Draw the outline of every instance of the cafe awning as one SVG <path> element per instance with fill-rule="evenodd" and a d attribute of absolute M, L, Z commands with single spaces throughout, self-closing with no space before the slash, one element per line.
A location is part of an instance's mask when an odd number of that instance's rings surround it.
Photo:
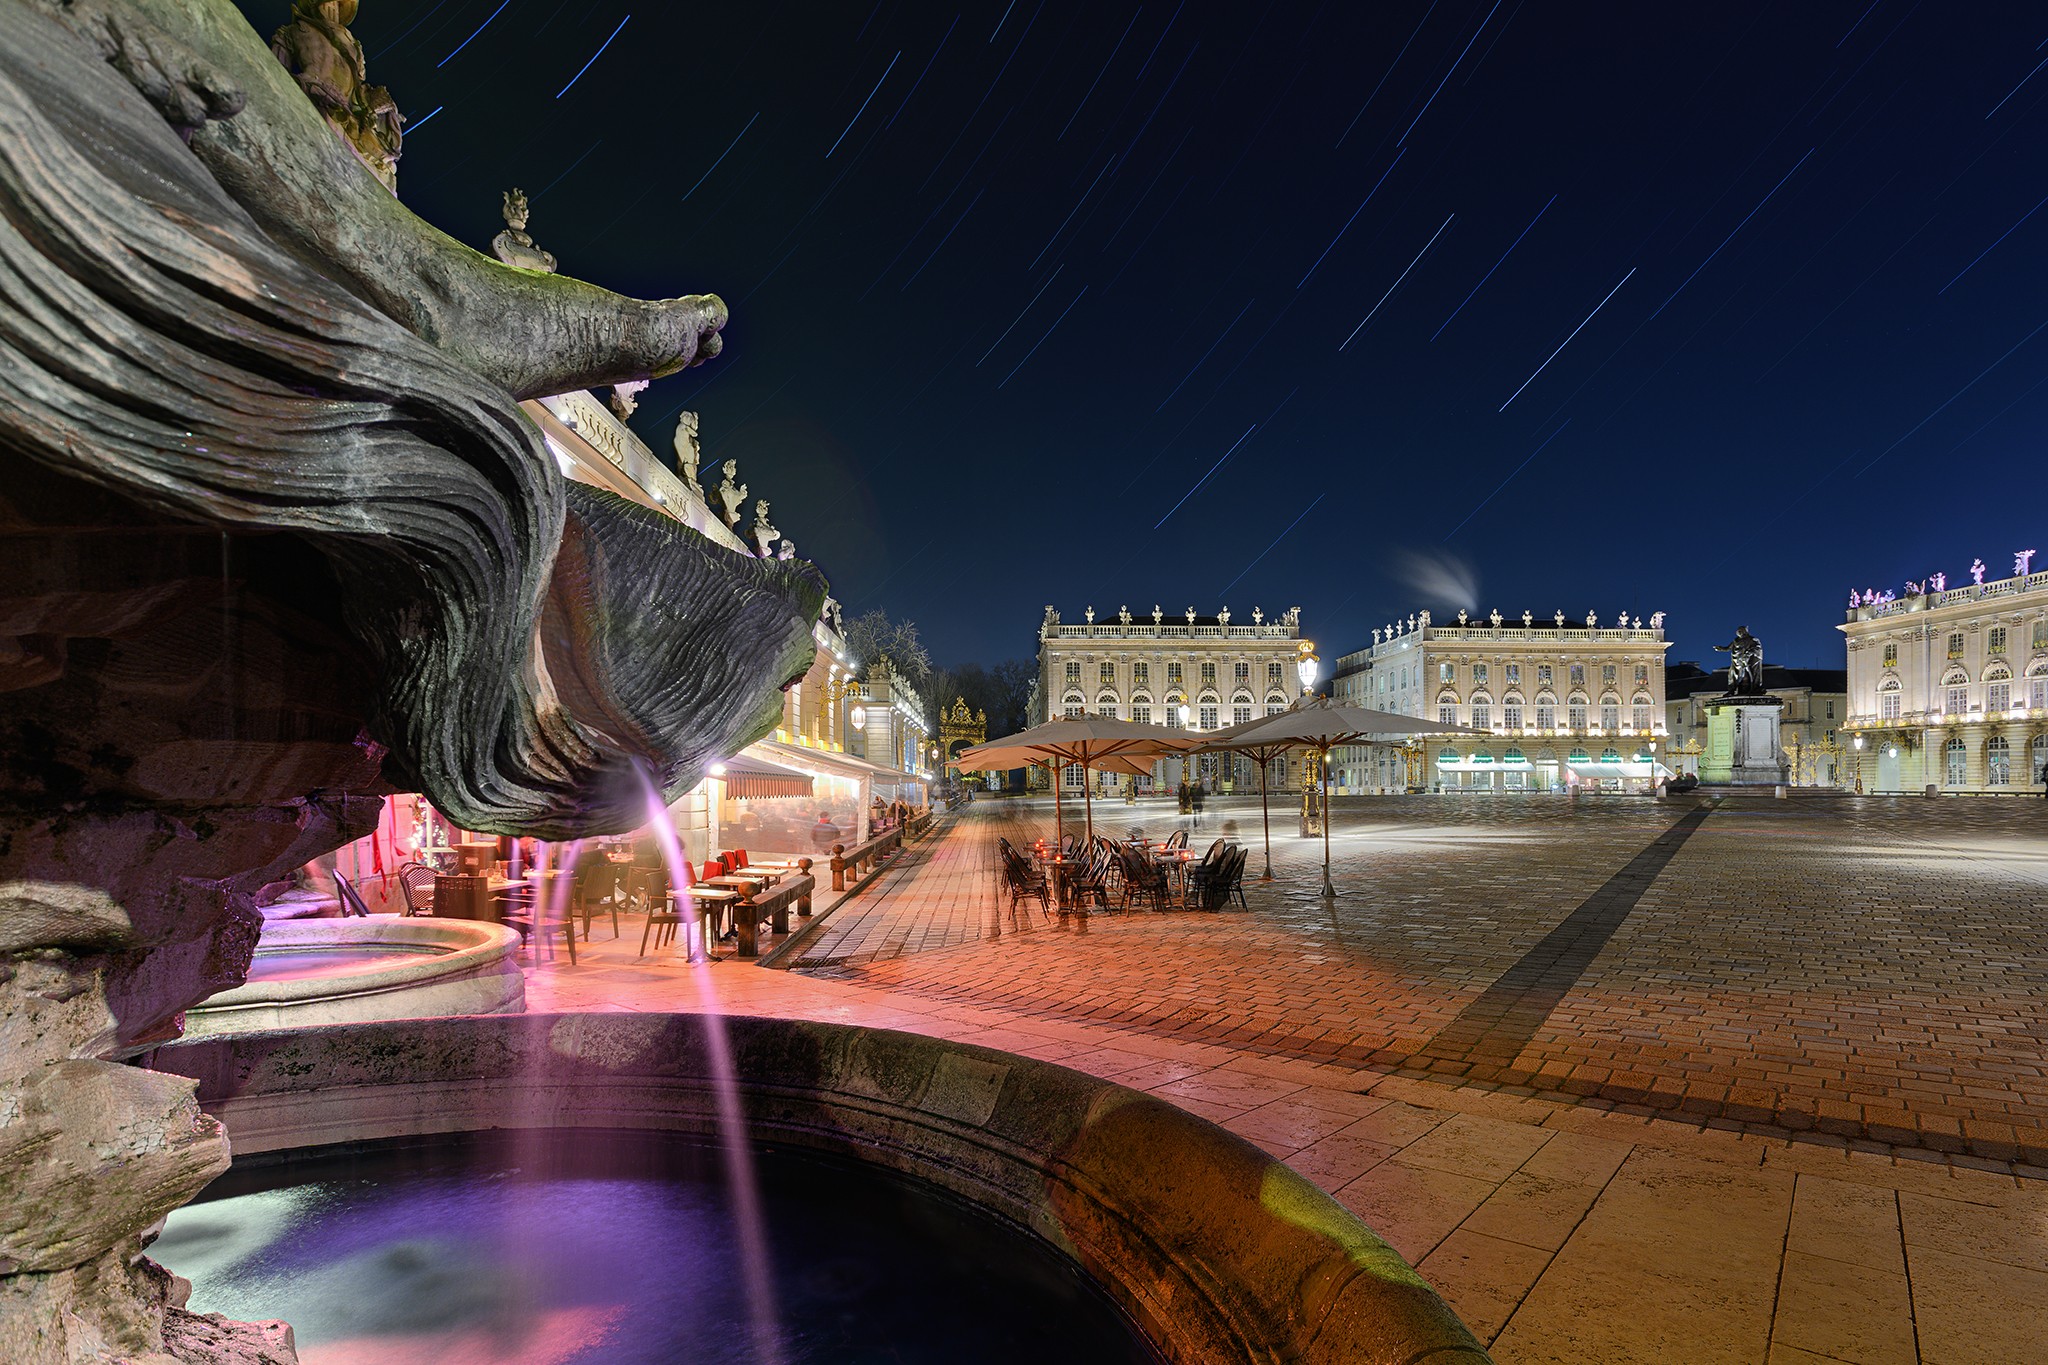
<path fill-rule="evenodd" d="M 813 789 L 813 780 L 811 776 L 754 757 L 739 755 L 725 761 L 723 774 L 719 776 L 728 799 L 766 799 L 811 796 Z"/>
<path fill-rule="evenodd" d="M 1654 776 L 1672 776 L 1671 770 L 1660 763 L 1649 761 L 1569 761 L 1566 765 L 1572 773 L 1585 780 L 1644 780 Z"/>

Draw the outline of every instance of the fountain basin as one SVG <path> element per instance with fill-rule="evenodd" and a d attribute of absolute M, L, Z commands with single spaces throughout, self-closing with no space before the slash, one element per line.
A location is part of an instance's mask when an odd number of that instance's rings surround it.
<path fill-rule="evenodd" d="M 1063 1067 L 947 1040 L 810 1021 L 733 1017 L 723 1020 L 747 1141 L 881 1167 L 943 1191 L 1039 1238 L 1080 1268 L 1170 1362 L 1484 1362 L 1485 1351 L 1419 1276 L 1352 1214 L 1299 1175 L 1235 1135 L 1152 1097 Z M 197 1080 L 202 1105 L 225 1123 L 238 1158 L 426 1135 L 545 1129 L 624 1130 L 716 1141 L 720 1130 L 713 1027 L 696 1015 L 571 1014 L 431 1018 L 207 1038 L 159 1048 L 152 1065 Z"/>
<path fill-rule="evenodd" d="M 375 916 L 364 918 L 274 921 L 264 924 L 245 983 L 214 995 L 187 1011 L 185 1033 L 190 1037 L 437 1015 L 515 1013 L 524 1010 L 524 982 L 517 956 L 520 940 L 516 931 L 488 922 Z"/>

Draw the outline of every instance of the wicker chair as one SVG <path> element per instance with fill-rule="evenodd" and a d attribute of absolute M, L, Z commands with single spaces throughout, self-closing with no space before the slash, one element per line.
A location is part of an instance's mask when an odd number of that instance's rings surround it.
<path fill-rule="evenodd" d="M 1220 909 L 1228 896 L 1228 871 L 1233 861 L 1234 845 L 1218 848 L 1212 847 L 1209 855 L 1188 870 L 1189 899 L 1195 908 L 1206 910 Z"/>
<path fill-rule="evenodd" d="M 397 877 L 406 906 L 406 916 L 433 915 L 435 907 L 434 901 L 436 872 L 425 864 L 415 862 L 403 865 Z"/>
<path fill-rule="evenodd" d="M 1042 916 L 1049 917 L 1051 912 L 1050 894 L 1045 873 L 1026 858 L 1012 850 L 1005 849 L 1003 853 L 1003 872 L 1005 883 L 1010 893 L 1013 914 L 1020 900 L 1026 897 L 1035 897 L 1041 904 Z"/>
<path fill-rule="evenodd" d="M 1121 850 L 1118 856 L 1123 875 L 1121 906 L 1127 908 L 1132 900 L 1151 900 L 1154 909 L 1162 911 L 1167 908 L 1171 892 L 1166 870 L 1147 855 L 1133 850 Z"/>

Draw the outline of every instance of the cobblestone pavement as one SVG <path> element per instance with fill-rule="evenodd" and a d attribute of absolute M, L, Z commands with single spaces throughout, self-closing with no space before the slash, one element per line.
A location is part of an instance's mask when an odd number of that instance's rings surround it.
<path fill-rule="evenodd" d="M 891 871 L 796 948 L 800 970 L 908 995 L 997 1006 L 1038 1017 L 1085 1020 L 1262 1055 L 1334 1062 L 1459 1084 L 1935 1159 L 2048 1173 L 2048 803 L 2015 799 L 1840 798 L 1691 800 L 1407 797 L 1340 801 L 1332 834 L 1337 899 L 1317 895 L 1321 844 L 1297 838 L 1290 816 L 1276 827 L 1273 883 L 1246 882 L 1250 913 L 1138 913 L 1048 921 L 1032 904 L 1013 910 L 996 889 L 993 841 L 1051 832 L 1049 803 L 978 802 L 913 865 Z M 1098 830 L 1118 833 L 1135 824 L 1157 837 L 1179 823 L 1167 805 L 1098 806 Z M 1214 802 L 1193 842 L 1234 829 L 1257 849 L 1257 802 Z"/>
<path fill-rule="evenodd" d="M 879 989 L 810 972 L 766 970 L 730 959 L 692 968 L 676 950 L 636 958 L 637 925 L 629 918 L 617 939 L 602 924 L 573 967 L 559 956 L 528 972 L 531 1010 L 707 1010 L 811 1018 L 950 1037 L 1057 1062 L 1145 1090 L 1228 1127 L 1294 1166 L 1356 1212 L 1423 1273 L 1505 1365 L 1687 1361 L 1763 1365 L 2019 1362 L 2041 1360 L 2048 1335 L 2048 1183 L 1967 1164 L 1930 1163 L 1834 1140 L 1815 1141 L 1527 1096 L 1189 1038 L 1182 1032 L 993 1006 L 915 989 Z M 881 966 L 1008 953 L 1022 944 L 1137 946 L 1145 918 L 1097 920 L 1062 932 L 1024 915 L 1025 928 L 982 939 L 974 914 L 913 910 L 910 888 L 970 858 L 980 820 L 931 845 L 917 875 L 889 873 L 826 922 L 849 947 L 833 976 L 854 973 L 856 956 Z M 856 930 L 869 894 L 915 931 Z M 1177 917 L 1242 937 L 1255 916 Z M 1241 991 L 1261 981 L 1258 962 L 1247 958 L 1235 978 Z"/>

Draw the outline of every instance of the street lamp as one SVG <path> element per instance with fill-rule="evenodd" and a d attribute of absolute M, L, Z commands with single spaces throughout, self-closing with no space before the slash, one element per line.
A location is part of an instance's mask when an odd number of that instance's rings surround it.
<path fill-rule="evenodd" d="M 1310 695 L 1318 674 L 1319 660 L 1314 651 L 1313 642 L 1304 640 L 1298 646 L 1297 672 L 1304 696 Z"/>
<path fill-rule="evenodd" d="M 1178 813 L 1186 814 L 1192 812 L 1192 757 L 1184 753 L 1180 758 L 1182 772 L 1177 797 Z M 1177 708 L 1177 717 L 1183 730 L 1193 729 L 1193 708 L 1183 701 Z"/>

